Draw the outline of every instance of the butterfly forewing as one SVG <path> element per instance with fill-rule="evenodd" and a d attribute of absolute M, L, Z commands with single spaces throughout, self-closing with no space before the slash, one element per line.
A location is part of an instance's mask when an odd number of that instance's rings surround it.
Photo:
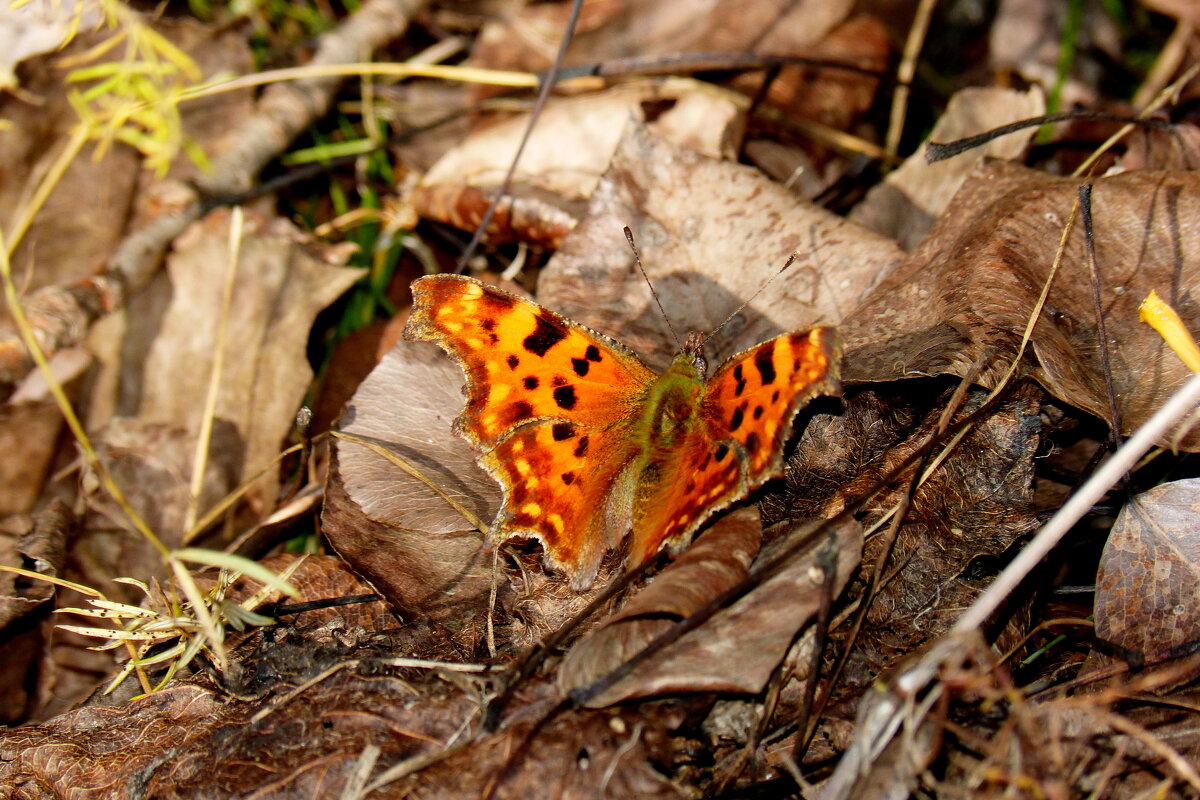
<path fill-rule="evenodd" d="M 751 490 L 782 472 L 782 449 L 789 436 L 796 413 L 814 397 L 840 393 L 839 370 L 841 343 L 835 328 L 823 326 L 808 331 L 787 334 L 764 342 L 727 360 L 709 380 L 702 406 L 702 413 L 714 441 L 735 440 L 743 447 L 747 460 L 747 479 Z"/>
<path fill-rule="evenodd" d="M 591 427 L 602 427 L 634 414 L 643 392 L 656 376 L 627 348 L 613 340 L 528 301 L 467 277 L 435 274 L 413 282 L 414 307 L 403 336 L 409 339 L 434 341 L 459 361 L 467 376 L 467 404 L 457 423 L 457 429 L 476 446 L 489 450 L 510 430 L 540 417 L 560 419 Z"/>
<path fill-rule="evenodd" d="M 621 344 L 528 301 L 466 277 L 437 274 L 413 282 L 414 307 L 404 334 L 408 339 L 433 341 L 453 356 L 465 372 L 467 401 L 455 427 L 478 451 L 480 463 L 504 489 L 504 502 L 489 534 L 498 543 L 516 535 L 541 539 L 549 561 L 571 574 L 576 588 L 586 587 L 593 579 L 602 556 L 626 530 L 608 531 L 612 489 L 637 447 L 628 427 L 643 404 L 645 391 L 657 377 Z"/>

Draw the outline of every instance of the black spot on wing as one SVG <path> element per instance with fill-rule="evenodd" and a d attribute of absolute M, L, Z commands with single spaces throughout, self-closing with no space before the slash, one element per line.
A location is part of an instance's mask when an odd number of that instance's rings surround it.
<path fill-rule="evenodd" d="M 527 351 L 543 358 L 550 349 L 567 337 L 568 330 L 565 324 L 560 320 L 545 315 L 539 314 L 536 318 L 535 330 L 524 339 L 523 346 Z"/>
<path fill-rule="evenodd" d="M 764 408 L 761 404 L 755 407 L 753 414 L 753 418 L 756 420 L 760 420 L 764 412 Z"/>
<path fill-rule="evenodd" d="M 494 330 L 496 326 L 496 320 L 491 318 L 485 318 L 480 323 L 480 327 L 484 330 L 489 332 Z"/>
<path fill-rule="evenodd" d="M 576 434 L 575 426 L 570 423 L 564 422 L 553 423 L 551 430 L 552 436 L 555 441 L 564 441 L 573 438 Z"/>
<path fill-rule="evenodd" d="M 560 478 L 565 485 L 570 485 L 574 482 L 575 478 L 575 474 L 572 472 L 566 472 L 561 474 Z"/>
<path fill-rule="evenodd" d="M 777 376 L 773 361 L 774 347 L 774 342 L 767 342 L 760 346 L 756 351 L 754 355 L 754 364 L 760 375 L 762 385 L 766 386 L 774 383 Z"/>
<path fill-rule="evenodd" d="M 577 458 L 581 458 L 585 457 L 588 451 L 589 442 L 589 438 L 587 435 L 580 437 L 579 441 L 574 452 L 574 456 Z"/>
<path fill-rule="evenodd" d="M 714 454 L 715 459 L 719 464 L 728 455 L 729 449 L 727 445 L 722 442 L 717 448 Z"/>
<path fill-rule="evenodd" d="M 740 405 L 733 412 L 730 423 L 730 431 L 732 432 L 737 430 L 741 425 L 744 420 L 744 414 L 743 409 Z"/>
<path fill-rule="evenodd" d="M 579 377 L 583 377 L 587 375 L 590 368 L 590 362 L 584 358 L 572 358 L 572 366 L 574 371 Z"/>
<path fill-rule="evenodd" d="M 588 345 L 585 352 L 585 358 L 589 361 L 598 363 L 602 360 L 601 351 L 594 345 Z"/>
<path fill-rule="evenodd" d="M 523 379 L 523 384 L 527 390 L 533 390 L 537 388 L 539 384 L 539 379 L 535 376 L 529 376 Z"/>
<path fill-rule="evenodd" d="M 520 363 L 519 358 L 515 355 L 510 355 L 507 357 L 506 362 L 510 369 L 511 370 L 515 370 Z"/>
<path fill-rule="evenodd" d="M 565 410 L 572 410 L 576 404 L 577 400 L 574 386 L 567 385 L 554 389 L 553 396 L 555 401 L 559 407 Z"/>

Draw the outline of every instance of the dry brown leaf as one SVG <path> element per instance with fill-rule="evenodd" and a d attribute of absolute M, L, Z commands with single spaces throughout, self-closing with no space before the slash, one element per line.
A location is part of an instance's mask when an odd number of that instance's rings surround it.
<path fill-rule="evenodd" d="M 139 170 L 139 160 L 134 149 L 118 144 L 109 148 L 102 160 L 95 160 L 89 147 L 71 164 L 12 257 L 14 276 L 30 274 L 29 290 L 48 285 L 73 283 L 96 273 L 120 239 L 132 207 Z M 25 95 L 5 92 L 0 98 L 0 118 L 11 124 L 0 126 L 0 208 L 4 209 L 4 229 L 12 232 L 14 219 L 25 210 L 35 188 L 34 184 L 49 168 L 80 121 L 62 85 L 65 75 L 53 63 L 62 56 L 61 52 L 29 60 L 23 67 Z M 86 34 L 69 46 L 66 52 L 77 55 L 108 36 L 99 34 Z M 30 103 L 29 97 L 41 98 L 42 103 Z M 9 317 L 6 308 L 0 317 Z"/>
<path fill-rule="evenodd" d="M 1131 498 L 1119 513 L 1103 550 L 1096 580 L 1095 617 L 1097 637 L 1144 656 L 1151 662 L 1170 656 L 1173 650 L 1200 642 L 1200 533 L 1196 525 L 1200 509 L 1200 479 L 1186 479 L 1165 483 Z"/>
<path fill-rule="evenodd" d="M 340 440 L 334 442 L 323 515 L 323 531 L 339 554 L 404 613 L 435 617 L 458 613 L 488 591 L 490 557 L 484 558 L 483 535 L 442 496 L 449 496 L 487 526 L 500 507 L 499 486 L 478 466 L 468 444 L 451 433 L 451 423 L 463 405 L 461 370 L 434 345 L 399 341 L 361 385 L 343 413 L 338 429 L 388 448 L 420 475 L 414 475 L 358 443 Z"/>
<path fill-rule="evenodd" d="M 1008 367 L 1047 277 L 1082 180 L 1054 177 L 1003 163 L 991 163 L 971 178 L 917 250 L 847 319 L 843 329 L 847 352 L 843 374 L 848 381 L 872 381 L 933 374 L 965 375 L 975 361 L 988 356 L 978 382 L 992 386 Z M 1200 178 L 1195 173 L 1143 171 L 1096 179 L 1092 198 L 1101 300 L 1108 333 L 1113 382 L 1126 435 L 1147 419 L 1190 374 L 1155 332 L 1138 321 L 1138 306 L 1152 288 L 1176 307 L 1189 327 L 1200 331 L 1200 317 L 1186 299 L 1200 280 L 1200 230 L 1188 222 L 1200 214 Z M 1055 397 L 1105 419 L 1109 416 L 1081 224 L 1075 225 L 1058 274 L 1032 337 L 1032 349 L 1040 365 L 1034 375 Z M 1193 431 L 1181 445 L 1187 450 L 1200 448 L 1200 431 Z"/>
<path fill-rule="evenodd" d="M 294 423 L 294 416 L 312 377 L 305 350 L 314 317 L 361 276 L 361 271 L 335 267 L 308 251 L 300 233 L 283 219 L 263 220 L 249 216 L 234 284 L 229 322 L 225 335 L 225 367 L 217 400 L 216 417 L 233 425 L 242 441 L 241 477 L 253 476 L 277 455 Z M 174 296 L 147 358 L 139 417 L 142 421 L 170 424 L 194 432 L 200 428 L 215 349 L 221 296 L 228 257 L 228 215 L 215 213 L 196 225 L 179 240 L 168 266 L 174 289 Z M 277 479 L 271 473 L 255 485 L 248 497 L 257 514 L 268 512 L 275 502 Z"/>
<path fill-rule="evenodd" d="M 894 238 L 907 250 L 911 250 L 925 235 L 938 217 L 945 212 L 953 196 L 983 160 L 990 157 L 1014 161 L 1020 157 L 1036 132 L 1035 127 L 998 138 L 984 146 L 934 164 L 926 163 L 923 147 L 867 193 L 866 199 L 854 208 L 848 218 L 881 234 Z M 954 94 L 929 136 L 928 141 L 947 142 L 975 135 L 1009 123 L 1044 114 L 1045 106 L 1041 90 L 1035 86 L 1024 92 L 996 87 L 969 88 Z"/>
<path fill-rule="evenodd" d="M 58 447 L 63 421 L 56 403 L 50 399 L 38 402 L 10 403 L 0 406 L 0 515 L 29 512 L 40 497 L 53 459 Z"/>
<path fill-rule="evenodd" d="M 40 695 L 48 685 L 42 674 L 46 666 L 44 655 L 46 634 L 45 623 L 53 606 L 50 601 L 57 591 L 51 583 L 0 571 L 0 650 L 5 654 L 0 663 L 0 724 L 12 724 L 26 721 L 35 715 L 42 700 Z M 74 527 L 74 516 L 62 501 L 54 500 L 32 520 L 20 519 L 20 527 L 28 529 L 18 538 L 5 531 L 0 537 L 0 565 L 25 569 L 53 578 L 62 572 L 66 560 L 70 537 Z"/>
<path fill-rule="evenodd" d="M 827 578 L 818 563 L 832 556 L 836 564 L 832 594 L 836 597 L 860 562 L 862 528 L 852 520 L 839 528 L 830 539 L 822 538 L 791 561 L 787 567 L 669 647 L 652 656 L 629 675 L 586 702 L 589 707 L 602 707 L 629 699 L 684 692 L 737 692 L 751 694 L 759 693 L 791 647 L 798 632 L 814 619 Z M 614 621 L 574 647 L 560 670 L 559 679 L 565 690 L 582 688 L 611 670 L 673 625 L 672 618 L 689 614 L 729 584 L 732 573 L 721 582 L 703 588 L 708 597 L 697 596 L 677 607 L 682 595 L 659 609 L 640 604 L 632 611 L 623 611 Z M 725 559 L 717 542 L 706 544 L 705 537 L 684 554 L 680 568 L 689 573 L 709 567 L 705 561 Z M 737 525 L 757 528 L 754 513 L 737 520 Z M 726 516 L 719 525 L 729 524 L 732 518 Z M 660 578 L 670 583 L 667 571 Z"/>
<path fill-rule="evenodd" d="M 637 269 L 621 228 L 631 226 L 650 280 L 679 336 L 690 330 L 711 331 L 736 311 L 734 318 L 708 342 L 711 364 L 784 331 L 808 328 L 819 322 L 839 322 L 880 278 L 898 263 L 903 253 L 889 240 L 803 201 L 752 169 L 706 158 L 665 142 L 636 125 L 631 125 L 593 198 L 587 216 L 541 273 L 538 300 L 562 314 L 614 336 L 633 348 L 653 368 L 663 368 L 678 348 Z M 794 251 L 800 253 L 797 262 L 777 280 L 770 281 Z M 739 306 L 763 289 L 748 307 Z"/>
<path fill-rule="evenodd" d="M 687 78 L 620 86 L 600 93 L 551 100 L 539 116 L 519 161 L 508 196 L 498 206 L 488 234 L 492 243 L 520 239 L 556 249 L 575 224 L 613 155 L 630 120 L 645 120 L 644 104 L 675 104 L 650 125 L 663 135 L 713 157 L 734 157 L 744 125 L 743 110 L 733 96 Z M 528 113 L 510 118 L 468 136 L 432 166 L 410 198 L 420 214 L 470 231 L 477 227 L 506 175 L 531 119 Z"/>

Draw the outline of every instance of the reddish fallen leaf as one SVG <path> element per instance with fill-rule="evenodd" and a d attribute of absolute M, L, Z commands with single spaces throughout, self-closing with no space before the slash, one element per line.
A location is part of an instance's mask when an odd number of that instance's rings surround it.
<path fill-rule="evenodd" d="M 1200 583 L 1200 531 L 1196 523 L 1200 515 L 1200 479 L 1186 479 L 1163 484 L 1131 498 L 1118 514 L 1102 554 L 1096 581 L 1095 618 L 1097 636 L 1154 662 L 1170 655 L 1174 649 L 1200 642 L 1200 606 L 1197 588 Z"/>

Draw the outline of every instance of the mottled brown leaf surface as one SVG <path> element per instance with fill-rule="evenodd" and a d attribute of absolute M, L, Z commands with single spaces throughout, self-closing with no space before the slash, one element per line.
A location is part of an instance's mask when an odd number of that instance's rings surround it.
<path fill-rule="evenodd" d="M 976 173 L 956 196 L 950 213 L 943 216 L 904 265 L 878 286 L 842 327 L 847 344 L 844 378 L 855 381 L 937 374 L 964 375 L 975 360 L 991 355 L 979 380 L 990 385 L 1006 370 L 1045 282 L 1081 180 L 1057 177 L 996 162 Z M 1092 198 L 1101 299 L 1108 333 L 1112 375 L 1125 434 L 1151 415 L 1189 374 L 1156 333 L 1138 321 L 1138 306 L 1152 288 L 1177 309 L 1191 330 L 1200 330 L 1200 317 L 1190 298 L 1200 278 L 1200 230 L 1190 222 L 1200 213 L 1200 181 L 1194 173 L 1143 171 L 1096 179 Z M 1103 418 L 1109 417 L 1081 224 L 1076 224 L 1032 339 L 1037 378 L 1054 396 Z M 1188 449 L 1200 447 L 1200 432 L 1193 431 L 1181 445 Z"/>
<path fill-rule="evenodd" d="M 626 677 L 587 702 L 590 707 L 601 707 L 633 698 L 680 692 L 727 692 L 755 694 L 761 691 L 788 651 L 799 631 L 813 620 L 823 591 L 829 590 L 837 598 L 850 575 L 858 568 L 862 545 L 860 526 L 852 520 L 827 538 L 823 537 L 789 562 L 788 566 L 705 623 L 651 658 Z M 700 598 L 640 603 L 577 645 L 567 657 L 559 674 L 565 689 L 582 688 L 627 659 L 672 625 L 672 619 L 698 610 Z M 704 543 L 704 537 L 685 556 L 689 561 L 682 566 L 691 574 L 707 567 L 714 555 L 704 552 L 692 555 Z M 712 595 L 728 587 L 728 580 L 711 582 Z M 835 565 L 828 577 L 819 565 L 822 560 Z M 709 542 L 709 547 L 719 548 L 718 542 Z M 721 524 L 730 524 L 729 516 Z"/>
<path fill-rule="evenodd" d="M 784 331 L 808 328 L 819 322 L 837 323 L 858 303 L 861 296 L 902 259 L 902 251 L 891 241 L 799 199 L 753 169 L 705 158 L 662 141 L 639 126 L 631 126 L 593 198 L 586 218 L 548 264 L 539 281 L 539 302 L 631 345 L 652 367 L 663 368 L 678 348 L 634 263 L 620 229 L 631 226 L 645 267 L 672 325 L 681 336 L 688 330 L 712 331 L 733 313 L 734 317 L 709 343 L 708 356 L 714 366 L 724 358 Z M 794 251 L 800 256 L 782 278 L 768 283 Z M 766 285 L 748 307 L 740 307 Z"/>
<path fill-rule="evenodd" d="M 896 540 L 894 552 L 882 569 L 886 577 L 873 600 L 851 667 L 850 687 L 889 667 L 900 656 L 945 633 L 961 613 L 991 581 L 1007 548 L 1037 525 L 1033 500 L 1033 463 L 1042 438 L 1038 402 L 1018 397 L 1002 404 L 973 428 L 917 490 Z M 765 503 L 769 520 L 782 515 L 830 515 L 896 468 L 932 435 L 940 412 L 923 410 L 937 386 L 912 384 L 850 393 L 841 416 L 815 416 L 799 445 L 787 476 L 788 492 Z M 867 504 L 867 523 L 896 505 L 906 487 L 911 470 L 902 481 Z M 879 531 L 866 543 L 863 561 L 864 574 L 875 567 L 886 537 Z M 965 413 L 978 408 L 984 394 L 976 391 L 967 401 Z M 950 398 L 946 390 L 935 407 Z"/>
<path fill-rule="evenodd" d="M 1131 498 L 1121 510 L 1105 544 L 1097 576 L 1095 608 L 1096 636 L 1142 656 L 1152 662 L 1170 655 L 1172 650 L 1200 642 L 1200 526 L 1200 479 L 1186 479 L 1163 484 Z"/>

